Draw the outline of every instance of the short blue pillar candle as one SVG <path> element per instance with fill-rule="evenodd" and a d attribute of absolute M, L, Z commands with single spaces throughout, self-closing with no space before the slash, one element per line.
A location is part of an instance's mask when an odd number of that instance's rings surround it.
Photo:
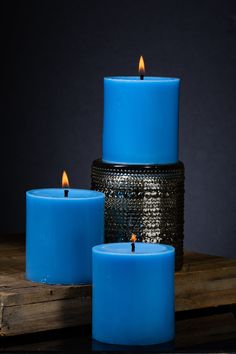
<path fill-rule="evenodd" d="M 32 281 L 53 284 L 82 284 L 91 283 L 92 277 L 92 247 L 104 241 L 104 194 L 96 191 L 84 190 L 68 189 L 68 197 L 64 198 L 64 189 L 39 189 L 26 192 L 26 278 Z"/>
<path fill-rule="evenodd" d="M 93 338 L 98 341 L 111 344 L 122 345 L 152 345 L 167 342 L 173 340 L 175 331 L 174 312 L 174 248 L 168 245 L 141 243 L 136 243 L 135 252 L 131 252 L 131 243 L 116 243 L 100 245 L 93 247 L 93 291 L 92 324 Z"/>
<path fill-rule="evenodd" d="M 133 164 L 169 164 L 178 162 L 178 129 L 179 107 L 179 86 L 180 80 L 177 78 L 153 77 L 146 77 L 142 80 L 138 77 L 111 77 L 104 79 L 104 115 L 103 138 L 103 153 L 102 158 L 104 162 L 110 163 Z"/>

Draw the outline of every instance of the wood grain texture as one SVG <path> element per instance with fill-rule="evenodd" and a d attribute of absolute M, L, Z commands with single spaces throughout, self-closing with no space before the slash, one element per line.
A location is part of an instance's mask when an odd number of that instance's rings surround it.
<path fill-rule="evenodd" d="M 90 323 L 91 321 L 91 285 L 79 286 L 55 286 L 39 284 L 30 282 L 24 279 L 25 259 L 25 250 L 22 236 L 14 239 L 5 239 L 0 245 L 0 335 L 5 336 L 43 331 L 51 329 L 56 329 Z M 175 282 L 176 304 L 176 311 L 184 311 L 226 305 L 236 304 L 236 260 L 230 260 L 219 257 L 189 252 L 185 252 L 184 265 L 182 271 L 176 273 Z"/>

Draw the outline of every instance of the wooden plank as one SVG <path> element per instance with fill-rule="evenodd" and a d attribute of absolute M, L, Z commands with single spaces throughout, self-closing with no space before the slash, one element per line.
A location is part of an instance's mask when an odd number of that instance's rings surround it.
<path fill-rule="evenodd" d="M 91 322 L 91 297 L 78 297 L 76 298 L 67 298 L 60 300 L 50 301 L 46 301 L 21 305 L 9 306 L 3 306 L 2 311 L 1 334 L 2 336 L 11 335 L 25 334 L 27 333 L 43 331 L 68 327 L 87 324 Z"/>
<path fill-rule="evenodd" d="M 212 307 L 217 307 L 219 306 L 235 304 L 236 302 L 236 295 L 235 290 L 229 289 L 227 290 L 220 290 L 202 293 L 197 293 L 189 295 L 187 294 L 181 294 L 178 298 L 178 295 L 175 300 L 176 304 L 175 309 L 176 307 L 176 312 L 182 311 L 186 311 L 190 310 L 207 308 Z"/>
<path fill-rule="evenodd" d="M 223 305 L 236 304 L 236 260 L 232 260 L 221 257 L 198 254 L 190 252 L 186 252 L 184 260 L 184 266 L 181 272 L 176 272 L 175 279 L 176 311 L 184 311 L 202 308 L 213 307 Z"/>
<path fill-rule="evenodd" d="M 1 302 L 6 306 L 13 306 L 33 304 L 35 303 L 50 302 L 58 300 L 68 299 L 85 298 L 91 298 L 91 285 L 75 286 L 53 286 L 47 285 L 43 286 L 39 286 L 29 287 L 23 288 L 22 286 L 20 293 L 18 289 L 8 289 L 7 291 L 0 293 L 1 298 Z"/>
<path fill-rule="evenodd" d="M 91 305 L 91 285 L 79 286 L 55 286 L 33 283 L 24 278 L 25 261 L 24 256 L 24 245 L 19 238 L 15 238 L 12 243 L 8 240 L 3 242 L 0 247 L 0 335 L 12 335 L 80 325 L 90 321 Z M 184 259 L 184 266 L 182 271 L 176 273 L 175 281 L 176 301 L 176 312 L 224 305 L 236 304 L 236 260 L 229 260 L 221 257 L 198 254 L 191 252 L 186 252 Z"/>
<path fill-rule="evenodd" d="M 185 251 L 184 258 L 184 264 L 182 269 L 180 273 L 187 273 L 192 271 L 209 270 L 215 270 L 218 268 L 222 268 L 231 266 L 235 267 L 236 261 L 236 260 L 223 258 L 224 257 L 214 256 L 208 255 L 191 252 Z"/>

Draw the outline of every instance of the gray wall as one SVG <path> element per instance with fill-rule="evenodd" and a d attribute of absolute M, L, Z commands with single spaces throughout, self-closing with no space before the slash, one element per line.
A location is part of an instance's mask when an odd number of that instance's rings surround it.
<path fill-rule="evenodd" d="M 101 155 L 102 116 L 103 106 L 103 77 L 111 75 L 136 75 L 139 55 L 144 55 L 148 75 L 175 76 L 182 78 L 180 118 L 180 158 L 186 166 L 185 248 L 232 257 L 236 257 L 235 224 L 235 164 L 236 96 L 235 92 L 236 78 L 236 1 L 215 1 L 148 0 L 118 1 L 35 1 L 5 2 L 1 36 L 2 55 L 5 59 L 4 70 L 4 81 L 5 95 L 2 107 L 1 134 L 1 203 L 2 207 L 0 227 L 1 233 L 22 232 L 25 227 L 25 190 L 32 188 L 60 186 L 62 169 L 67 169 L 73 187 L 89 187 L 91 161 Z"/>

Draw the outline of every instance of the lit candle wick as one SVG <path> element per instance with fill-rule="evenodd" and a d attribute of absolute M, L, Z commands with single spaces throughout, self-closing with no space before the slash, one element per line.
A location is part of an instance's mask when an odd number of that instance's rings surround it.
<path fill-rule="evenodd" d="M 133 233 L 130 240 L 131 242 L 131 252 L 134 253 L 135 251 L 135 243 L 137 239 L 136 235 L 134 234 Z"/>
<path fill-rule="evenodd" d="M 64 169 L 62 177 L 62 188 L 64 188 L 64 197 L 67 198 L 69 193 L 69 180 L 66 172 Z"/>
<path fill-rule="evenodd" d="M 142 56 L 140 56 L 139 65 L 139 70 L 140 80 L 143 80 L 144 78 L 145 71 L 145 67 L 144 60 Z"/>

